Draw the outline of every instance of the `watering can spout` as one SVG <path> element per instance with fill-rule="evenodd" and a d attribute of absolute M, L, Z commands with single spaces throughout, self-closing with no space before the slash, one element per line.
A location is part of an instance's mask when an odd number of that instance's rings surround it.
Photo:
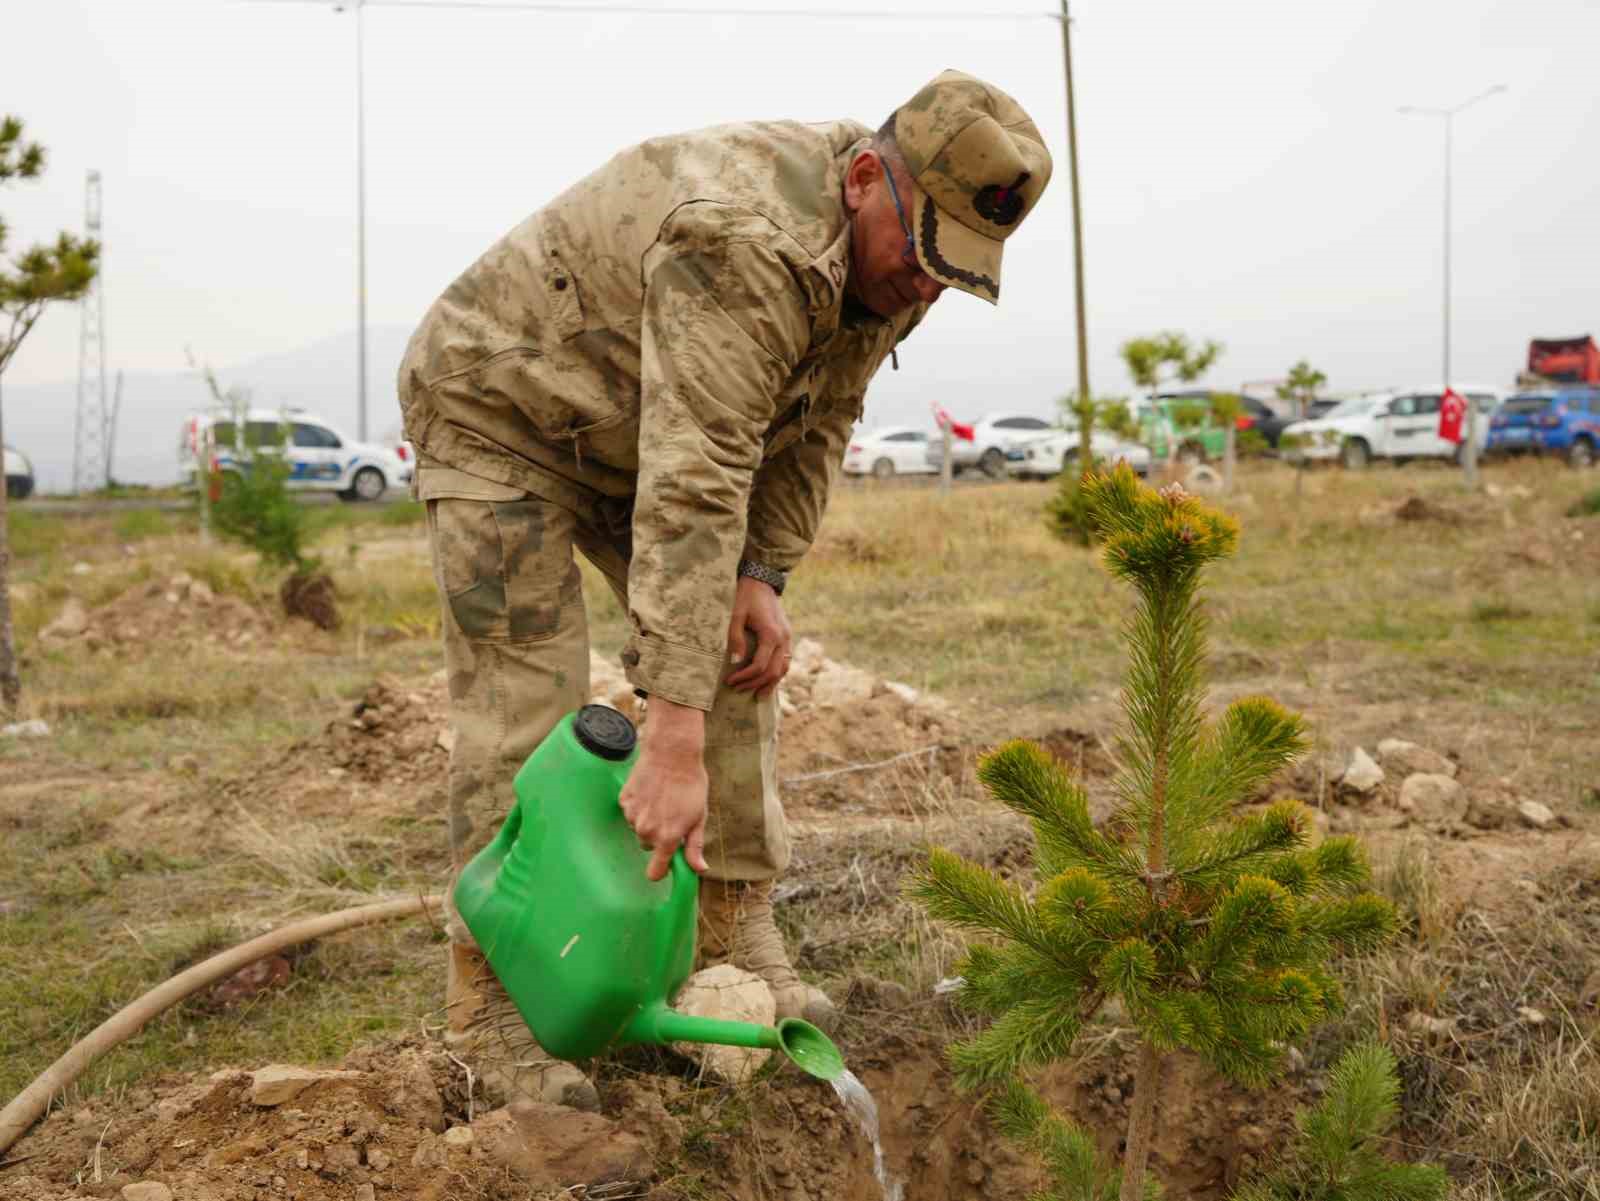
<path fill-rule="evenodd" d="M 844 1071 L 844 1059 L 833 1042 L 817 1027 L 801 1019 L 785 1019 L 772 1026 L 707 1018 L 687 1014 L 656 1004 L 643 1008 L 630 1023 L 623 1041 L 657 1044 L 673 1042 L 705 1043 L 770 1049 L 782 1052 L 800 1069 L 819 1079 L 831 1082 Z"/>

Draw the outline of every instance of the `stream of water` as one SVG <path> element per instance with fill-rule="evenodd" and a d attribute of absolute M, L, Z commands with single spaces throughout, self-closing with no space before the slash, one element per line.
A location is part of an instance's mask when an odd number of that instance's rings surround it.
<path fill-rule="evenodd" d="M 881 1187 L 885 1201 L 904 1201 L 904 1183 L 888 1174 L 881 1142 L 878 1109 L 874 1098 L 861 1081 L 850 1070 L 846 1070 L 831 1082 L 847 1113 L 853 1117 L 873 1146 L 874 1154 L 874 1174 Z"/>

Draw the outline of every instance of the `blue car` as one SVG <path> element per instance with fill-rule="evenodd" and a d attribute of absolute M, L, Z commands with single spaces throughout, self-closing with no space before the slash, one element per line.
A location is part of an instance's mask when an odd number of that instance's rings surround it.
<path fill-rule="evenodd" d="M 1584 387 L 1558 387 L 1545 391 L 1519 393 L 1509 398 L 1493 414 L 1485 450 L 1490 454 L 1532 453 L 1561 455 L 1573 467 L 1593 466 L 1600 451 L 1600 389 Z"/>

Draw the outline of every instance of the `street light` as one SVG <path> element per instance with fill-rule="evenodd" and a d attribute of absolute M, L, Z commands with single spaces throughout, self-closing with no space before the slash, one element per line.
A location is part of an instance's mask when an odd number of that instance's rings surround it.
<path fill-rule="evenodd" d="M 1497 84 L 1450 108 L 1403 106 L 1396 110 L 1402 114 L 1443 118 L 1445 138 L 1444 151 L 1443 305 L 1443 386 L 1447 391 L 1451 386 L 1452 370 L 1451 359 L 1451 172 L 1453 121 L 1455 115 L 1484 99 L 1507 90 L 1506 85 Z M 1477 476 L 1476 412 L 1474 403 L 1469 399 L 1466 405 L 1466 438 L 1463 462 L 1466 485 L 1475 488 Z"/>

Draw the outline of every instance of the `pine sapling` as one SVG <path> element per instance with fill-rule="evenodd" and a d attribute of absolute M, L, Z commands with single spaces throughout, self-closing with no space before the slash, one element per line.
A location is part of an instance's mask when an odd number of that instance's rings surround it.
<path fill-rule="evenodd" d="M 1432 1164 L 1393 1163 L 1385 1159 L 1376 1144 L 1397 1117 L 1399 1085 L 1394 1054 L 1381 1044 L 1368 1042 L 1349 1049 L 1331 1072 L 1327 1094 L 1318 1105 L 1297 1115 L 1299 1139 L 1287 1165 L 1235 1191 L 1232 1201 L 1441 1201 L 1449 1184 L 1444 1170 Z"/>
<path fill-rule="evenodd" d="M 1041 1150 L 1057 1187 L 1050 1198 L 1135 1200 L 1151 1193 L 1146 1171 L 1157 1115 L 1160 1069 L 1165 1056 L 1184 1047 L 1229 1079 L 1257 1087 L 1270 1081 L 1284 1046 L 1341 1006 L 1341 990 L 1328 965 L 1336 954 L 1370 949 L 1394 932 L 1393 907 L 1363 888 L 1370 876 L 1365 856 L 1354 839 L 1338 837 L 1310 846 L 1311 813 L 1299 803 L 1282 801 L 1244 815 L 1234 809 L 1305 747 L 1301 721 L 1265 696 L 1237 700 L 1212 724 L 1202 714 L 1202 673 L 1207 633 L 1198 589 L 1205 566 L 1235 551 L 1237 523 L 1174 485 L 1155 493 L 1121 466 L 1082 485 L 1109 572 L 1133 585 L 1138 601 L 1123 631 L 1130 653 L 1118 746 L 1117 809 L 1103 829 L 1091 823 L 1085 791 L 1056 760 L 1028 741 L 1009 742 L 981 760 L 979 776 L 994 798 L 1032 820 L 1037 884 L 1031 892 L 946 850 L 935 849 L 909 887 L 934 917 L 990 937 L 971 945 L 961 965 L 960 1001 L 993 1020 L 978 1035 L 951 1045 L 949 1059 L 961 1084 L 996 1089 L 994 1107 L 1003 1130 Z M 1017 1075 L 1067 1057 L 1086 1022 L 1115 997 L 1140 1040 L 1121 1174 L 1089 1155 L 1087 1139 L 1040 1101 Z"/>

